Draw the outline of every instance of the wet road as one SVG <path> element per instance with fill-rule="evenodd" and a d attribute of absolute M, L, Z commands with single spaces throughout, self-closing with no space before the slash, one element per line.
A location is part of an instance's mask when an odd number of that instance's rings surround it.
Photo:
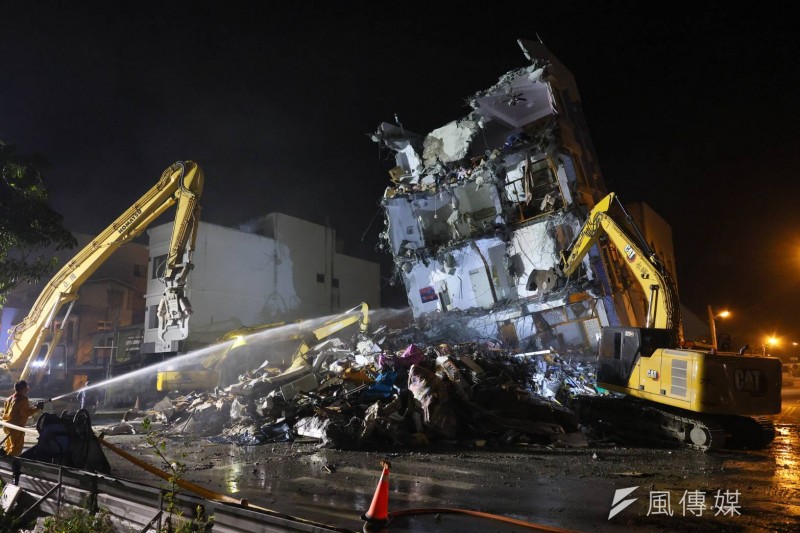
<path fill-rule="evenodd" d="M 238 498 L 246 497 L 255 504 L 337 526 L 361 530 L 359 515 L 369 507 L 380 474 L 379 459 L 388 456 L 392 462 L 389 511 L 411 508 L 452 507 L 479 510 L 579 531 L 617 531 L 622 527 L 643 531 L 751 530 L 798 531 L 800 521 L 800 386 L 784 390 L 783 412 L 775 418 L 778 434 L 768 451 L 704 453 L 690 451 L 631 448 L 552 450 L 535 447 L 505 448 L 501 451 L 485 449 L 439 448 L 434 451 L 385 453 L 320 450 L 310 444 L 288 444 L 242 447 L 191 439 L 169 441 L 169 453 L 186 453 L 187 480 Z M 513 531 L 521 529 L 479 519 L 448 515 L 397 518 L 390 526 L 389 531 Z M 160 481 L 107 451 L 116 476 L 158 485 Z M 141 436 L 110 436 L 108 440 L 157 463 Z M 609 521 L 615 490 L 636 487 L 625 499 L 636 500 Z"/>

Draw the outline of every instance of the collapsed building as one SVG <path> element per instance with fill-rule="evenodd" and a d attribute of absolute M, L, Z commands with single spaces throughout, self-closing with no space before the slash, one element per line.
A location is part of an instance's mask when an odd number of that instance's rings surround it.
<path fill-rule="evenodd" d="M 394 257 L 395 279 L 401 278 L 415 319 L 428 323 L 428 332 L 455 340 L 494 338 L 521 349 L 554 349 L 560 351 L 594 351 L 601 326 L 642 324 L 647 299 L 615 260 L 613 248 L 596 247 L 584 261 L 584 276 L 566 281 L 559 273 L 560 253 L 567 248 L 582 226 L 587 211 L 607 192 L 583 117 L 580 99 L 572 74 L 539 42 L 518 41 L 531 65 L 507 73 L 493 86 L 468 98 L 472 112 L 421 137 L 399 124 L 381 123 L 371 139 L 395 153 L 396 166 L 389 171 L 391 181 L 382 198 L 386 226 L 379 246 Z"/>
<path fill-rule="evenodd" d="M 395 153 L 396 166 L 389 171 L 392 182 L 382 198 L 386 226 L 380 245 L 394 257 L 395 276 L 403 281 L 415 323 L 397 331 L 385 326 L 350 339 L 300 335 L 316 343 L 297 350 L 288 369 L 274 363 L 275 339 L 266 346 L 253 345 L 251 353 L 265 362 L 242 375 L 232 385 L 162 399 L 153 409 L 172 435 L 203 434 L 229 442 L 260 444 L 310 439 L 337 448 L 460 442 L 473 446 L 520 443 L 571 446 L 588 444 L 575 413 L 567 407 L 574 396 L 608 394 L 597 386 L 593 364 L 579 356 L 595 352 L 601 327 L 643 324 L 647 299 L 611 245 L 597 246 L 585 257 L 580 275 L 566 280 L 560 271 L 560 257 L 581 230 L 588 211 L 607 193 L 586 128 L 573 76 L 541 43 L 519 42 L 532 65 L 505 74 L 495 85 L 470 97 L 471 113 L 421 137 L 398 124 L 381 123 L 372 138 Z M 632 210 L 650 243 L 674 275 L 670 227 L 648 207 Z M 114 431 L 136 431 L 128 422 Z"/>

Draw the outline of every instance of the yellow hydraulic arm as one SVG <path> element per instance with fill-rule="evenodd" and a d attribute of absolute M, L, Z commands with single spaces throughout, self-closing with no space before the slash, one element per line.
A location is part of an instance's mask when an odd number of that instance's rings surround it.
<path fill-rule="evenodd" d="M 61 322 L 63 328 L 82 285 L 101 264 L 118 248 L 137 236 L 167 209 L 177 202 L 177 207 L 168 256 L 164 271 L 165 293 L 159 307 L 159 327 L 162 340 L 174 340 L 184 338 L 183 328 L 191 312 L 191 307 L 184 293 L 184 289 L 191 266 L 191 253 L 194 248 L 199 218 L 199 201 L 203 186 L 203 172 L 197 164 L 191 161 L 175 163 L 165 170 L 157 184 L 146 193 L 90 243 L 80 251 L 49 281 L 25 319 L 14 328 L 7 352 L 0 361 L 15 379 L 27 379 L 43 342 L 45 334 L 59 312 L 67 302 L 70 306 Z M 63 329 L 59 329 L 55 333 L 42 365 L 46 365 Z M 185 254 L 188 259 L 183 263 Z"/>
<path fill-rule="evenodd" d="M 298 348 L 293 357 L 291 368 L 295 368 L 306 364 L 305 357 L 308 352 L 311 348 L 310 343 L 318 342 L 335 333 L 355 323 L 359 322 L 359 332 L 365 335 L 368 331 L 369 321 L 369 307 L 367 303 L 363 302 L 361 304 L 343 313 L 343 317 L 329 320 L 321 326 L 313 330 L 308 340 L 304 340 Z"/>
<path fill-rule="evenodd" d="M 200 364 L 205 369 L 211 369 L 220 363 L 223 363 L 231 352 L 237 348 L 248 344 L 247 338 L 254 334 L 273 329 L 277 329 L 301 323 L 303 319 L 299 319 L 293 322 L 282 322 L 266 324 L 254 326 L 243 326 L 234 330 L 227 332 L 216 340 L 217 345 L 231 342 L 225 349 L 211 354 L 203 359 Z"/>
<path fill-rule="evenodd" d="M 604 232 L 624 258 L 649 300 L 645 327 L 667 329 L 675 332 L 676 342 L 680 340 L 680 315 L 677 291 L 670 275 L 658 258 L 652 251 L 645 254 L 607 213 L 615 197 L 614 193 L 611 193 L 594 206 L 578 236 L 572 244 L 566 256 L 562 255 L 561 268 L 564 275 L 569 276 L 577 269 L 581 261 Z"/>

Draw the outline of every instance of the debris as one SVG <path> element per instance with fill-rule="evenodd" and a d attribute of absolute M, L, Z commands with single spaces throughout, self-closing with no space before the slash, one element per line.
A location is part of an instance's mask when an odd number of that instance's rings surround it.
<path fill-rule="evenodd" d="M 262 436 L 261 444 L 285 442 L 291 442 L 293 439 L 292 430 L 288 423 L 284 420 L 262 426 L 260 429 Z"/>
<path fill-rule="evenodd" d="M 350 346 L 344 339 L 329 339 L 310 349 L 283 371 L 267 364 L 245 372 L 238 383 L 216 391 L 163 399 L 144 415 L 159 414 L 159 426 L 176 435 L 192 434 L 244 445 L 285 443 L 294 441 L 317 442 L 322 446 L 347 449 L 388 446 L 468 445 L 472 447 L 530 445 L 585 447 L 589 444 L 578 425 L 578 418 L 568 406 L 575 395 L 595 394 L 593 366 L 566 358 L 551 349 L 517 352 L 498 340 L 426 343 L 418 337 L 418 323 L 397 331 L 384 328 L 375 336 L 360 335 Z M 116 432 L 138 432 L 137 423 L 126 422 L 111 429 Z M 125 418 L 132 419 L 139 412 L 128 412 Z"/>
<path fill-rule="evenodd" d="M 414 364 L 409 371 L 408 388 L 422 407 L 424 424 L 446 438 L 455 438 L 457 429 L 457 422 L 455 413 L 449 405 L 449 394 L 446 385 L 435 374 L 420 366 Z"/>

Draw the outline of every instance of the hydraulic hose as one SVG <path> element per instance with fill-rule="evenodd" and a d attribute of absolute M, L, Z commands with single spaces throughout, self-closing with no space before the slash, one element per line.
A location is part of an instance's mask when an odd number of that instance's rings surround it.
<path fill-rule="evenodd" d="M 388 513 L 391 519 L 401 516 L 412 516 L 428 514 L 460 514 L 489 519 L 526 528 L 535 531 L 542 531 L 556 533 L 575 533 L 571 530 L 528 522 L 504 516 L 484 512 L 452 508 L 422 508 L 418 509 L 407 509 Z"/>

